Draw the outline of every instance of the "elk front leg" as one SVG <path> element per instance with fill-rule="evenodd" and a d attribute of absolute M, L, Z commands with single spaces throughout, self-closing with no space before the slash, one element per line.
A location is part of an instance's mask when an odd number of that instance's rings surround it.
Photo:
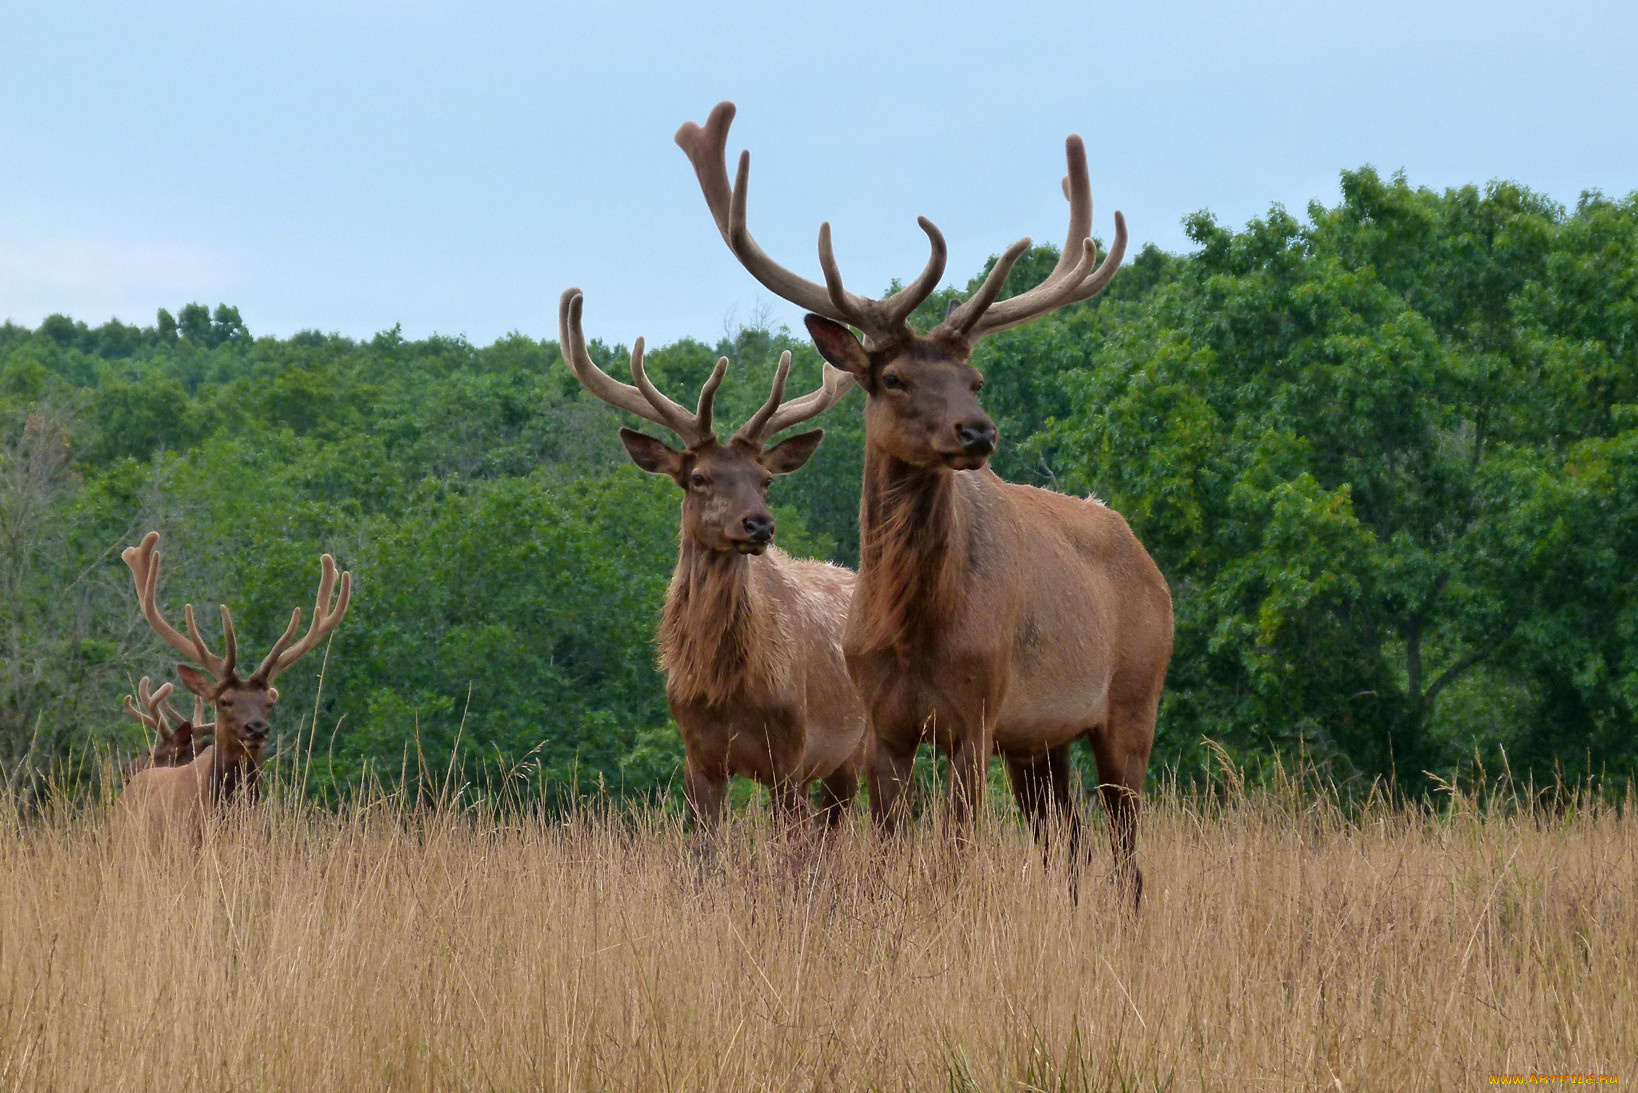
<path fill-rule="evenodd" d="M 962 734 L 955 739 L 949 755 L 950 785 L 952 818 L 958 829 L 964 832 L 972 826 L 986 799 L 988 768 L 992 750 L 992 740 L 987 726 L 979 725 L 976 729 Z"/>
<path fill-rule="evenodd" d="M 867 770 L 867 778 L 873 822 L 881 833 L 894 836 L 909 817 L 909 800 L 906 794 L 911 782 L 916 750 L 915 738 L 911 738 L 910 742 L 875 740 L 871 748 Z"/>
<path fill-rule="evenodd" d="M 725 815 L 727 802 L 727 772 L 715 765 L 708 766 L 689 756 L 685 765 L 684 784 L 685 795 L 695 819 L 697 827 L 704 835 L 711 836 L 716 833 Z"/>
<path fill-rule="evenodd" d="M 770 788 L 771 800 L 777 823 L 781 831 L 788 834 L 799 834 L 804 830 L 810 818 L 810 805 L 804 793 L 802 783 L 791 777 L 779 777 Z"/>
<path fill-rule="evenodd" d="M 857 791 L 858 781 L 858 771 L 850 764 L 846 764 L 821 780 L 819 793 L 820 799 L 820 817 L 826 830 L 833 830 L 842 824 L 846 819 Z"/>

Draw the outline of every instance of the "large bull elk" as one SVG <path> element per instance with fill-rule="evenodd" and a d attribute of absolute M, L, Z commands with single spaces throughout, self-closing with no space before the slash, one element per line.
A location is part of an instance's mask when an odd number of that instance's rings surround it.
<path fill-rule="evenodd" d="M 321 556 L 321 574 L 313 618 L 306 634 L 292 645 L 301 620 L 301 608 L 294 608 L 288 627 L 249 678 L 238 675 L 236 635 L 228 606 L 220 605 L 224 654 L 213 654 L 199 633 L 191 603 L 184 608 L 186 637 L 166 620 L 156 601 L 160 569 L 159 532 L 149 532 L 140 545 L 124 549 L 122 557 L 132 573 L 142 614 L 154 631 L 176 650 L 206 670 L 184 663 L 176 668 L 187 689 L 213 706 L 216 721 L 214 747 L 201 753 L 192 766 L 201 768 L 212 804 L 223 805 L 241 796 L 256 800 L 265 744 L 269 734 L 271 714 L 279 694 L 272 681 L 327 637 L 343 621 L 351 601 L 351 573 L 338 573 L 333 559 L 328 553 Z"/>
<path fill-rule="evenodd" d="M 826 824 L 841 822 L 855 793 L 865 742 L 863 710 L 849 680 L 840 640 L 855 575 L 828 563 L 791 557 L 772 545 L 776 527 L 765 496 L 773 477 L 804 466 L 824 436 L 818 428 L 766 447 L 771 436 L 825 412 L 852 388 L 852 377 L 827 365 L 819 390 L 782 402 L 790 364 L 790 353 L 782 354 L 768 400 L 725 444 L 713 430 L 714 399 L 729 362 L 721 358 L 705 383 L 693 413 L 658 391 L 643 371 L 643 339 L 636 339 L 630 360 L 634 386 L 612 379 L 590 359 L 581 326 L 582 294 L 571 288 L 560 299 L 560 344 L 564 361 L 584 387 L 602 401 L 676 433 L 685 445 L 681 451 L 627 427 L 619 432 L 631 460 L 643 470 L 670 477 L 683 492 L 681 548 L 665 602 L 658 640 L 668 703 L 685 743 L 685 795 L 702 829 L 714 831 L 726 809 L 726 781 L 737 773 L 769 787 L 778 814 L 793 827 L 806 817 L 808 786 L 819 780 Z"/>
<path fill-rule="evenodd" d="M 1069 234 L 1057 265 L 1041 285 L 1004 301 L 996 301 L 1012 267 L 1031 245 L 1022 239 L 1003 252 L 978 290 L 926 335 L 913 331 L 908 318 L 941 278 L 947 249 L 938 230 L 923 217 L 933 254 L 919 277 L 884 300 L 868 298 L 845 289 L 825 224 L 818 235 L 823 285 L 773 263 L 746 228 L 749 153 L 742 153 L 735 182 L 728 179 L 725 152 L 734 106 L 725 102 L 714 108 L 705 126 L 685 123 L 675 137 L 691 161 L 721 235 L 741 264 L 768 289 L 811 312 L 806 324 L 825 359 L 851 374 L 866 391 L 866 449 L 861 516 L 861 567 L 844 640 L 849 671 L 865 703 L 876 745 L 868 772 L 874 816 L 888 831 L 900 824 L 916 746 L 928 739 L 949 752 L 954 806 L 965 817 L 979 801 L 992 749 L 1004 757 L 1018 803 L 1038 834 L 1055 815 L 1078 839 L 1078 820 L 1070 792 L 1070 744 L 1089 737 L 1109 818 L 1118 876 L 1140 900 L 1142 880 L 1134 859 L 1137 812 L 1173 635 L 1167 582 L 1122 517 L 1097 501 L 1004 482 L 986 465 L 999 437 L 978 402 L 982 378 L 969 359 L 977 341 L 1098 293 L 1119 268 L 1126 242 L 1125 220 L 1116 212 L 1114 247 L 1100 265 L 1090 235 L 1092 204 L 1083 144 L 1075 135 L 1067 139 Z"/>

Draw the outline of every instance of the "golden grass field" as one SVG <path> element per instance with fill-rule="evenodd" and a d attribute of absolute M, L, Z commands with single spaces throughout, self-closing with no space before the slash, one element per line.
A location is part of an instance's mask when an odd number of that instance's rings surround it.
<path fill-rule="evenodd" d="M 686 826 L 665 812 L 512 820 L 476 806 L 406 810 L 382 794 L 339 814 L 274 800 L 208 834 L 201 848 L 125 857 L 108 842 L 105 812 L 0 813 L 0 1089 L 960 1090 L 1457 1089 L 1489 1086 L 1492 1073 L 1600 1073 L 1638 1082 L 1638 826 L 1631 809 L 1588 803 L 1546 812 L 1452 796 L 1439 811 L 1371 804 L 1345 812 L 1325 793 L 1228 787 L 1212 795 L 1155 790 L 1140 835 L 1148 894 L 1135 920 L 1112 894 L 1105 843 L 1072 902 L 1061 861 L 1047 867 L 1021 828 L 1002 812 L 959 850 L 927 823 L 899 845 L 879 846 L 862 814 L 820 853 L 774 837 L 755 806 L 733 822 L 710 860 L 696 853 Z"/>

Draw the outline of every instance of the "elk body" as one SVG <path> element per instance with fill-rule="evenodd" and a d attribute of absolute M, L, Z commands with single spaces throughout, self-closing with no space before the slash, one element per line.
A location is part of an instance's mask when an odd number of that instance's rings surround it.
<path fill-rule="evenodd" d="M 1040 836 L 1053 819 L 1068 826 L 1073 855 L 1079 823 L 1070 788 L 1070 744 L 1089 738 L 1110 823 L 1118 876 L 1139 900 L 1143 881 L 1134 860 L 1137 812 L 1172 642 L 1172 605 L 1165 580 L 1122 516 L 1098 502 L 1004 482 L 986 466 L 999 438 L 977 397 L 983 379 L 969 361 L 977 340 L 1100 292 L 1117 271 L 1126 243 L 1124 219 L 1116 212 L 1114 249 L 1100 266 L 1090 234 L 1092 197 L 1080 138 L 1067 140 L 1070 234 L 1057 266 L 1041 286 L 997 303 L 1009 270 L 1031 244 L 1021 239 L 1002 255 L 978 291 L 925 336 L 912 330 L 907 318 L 939 283 L 947 250 L 938 229 L 922 218 L 933 251 L 925 270 L 901 292 L 877 301 L 844 288 L 825 224 L 818 235 L 824 285 L 794 275 L 768 258 L 746 229 L 747 152 L 731 185 L 724 156 L 734 106 L 723 102 L 704 125 L 684 124 L 675 138 L 691 160 L 723 239 L 749 272 L 776 294 L 809 310 L 808 327 L 825 360 L 853 376 L 866 392 L 866 453 L 861 509 L 861 566 L 843 640 L 849 672 L 864 701 L 875 746 L 868 772 L 873 815 L 885 830 L 902 823 L 915 747 L 929 740 L 949 753 L 953 807 L 965 817 L 981 799 L 991 751 L 1003 756 L 1020 809 Z"/>
<path fill-rule="evenodd" d="M 583 385 L 601 400 L 675 432 L 685 444 L 681 451 L 626 427 L 619 432 L 632 461 L 647 472 L 667 475 L 683 490 L 681 543 L 657 638 L 668 703 L 685 743 L 685 794 L 702 829 L 714 830 L 725 812 L 727 779 L 738 774 L 770 787 L 777 813 L 791 826 L 808 818 L 807 788 L 818 780 L 826 824 L 840 823 L 855 793 L 865 745 L 864 714 L 848 676 L 841 639 L 855 574 L 839 566 L 789 556 L 773 546 L 774 524 L 765 493 L 774 475 L 794 472 L 807 462 L 824 434 L 813 429 L 766 448 L 766 439 L 831 407 L 852 388 L 852 378 L 827 365 L 821 389 L 782 403 L 791 358 L 782 355 L 768 402 L 725 444 L 712 430 L 714 397 L 729 362 L 719 359 L 692 414 L 657 390 L 643 372 L 643 340 L 637 339 L 630 362 L 635 387 L 609 378 L 588 356 L 581 327 L 582 295 L 570 288 L 560 304 L 560 342 L 565 362 Z"/>
<path fill-rule="evenodd" d="M 140 545 L 128 548 L 121 554 L 132 573 L 142 614 L 158 635 L 205 670 L 181 663 L 176 668 L 185 685 L 200 699 L 211 704 L 215 714 L 214 742 L 186 765 L 145 771 L 132 780 L 121 803 L 124 817 L 142 817 L 144 822 L 174 822 L 197 817 L 239 799 L 256 800 L 270 717 L 279 694 L 272 681 L 323 640 L 344 618 L 350 602 L 351 574 L 338 574 L 331 555 L 322 555 L 319 588 L 312 622 L 306 634 L 292 645 L 301 620 L 301 608 L 294 609 L 287 629 L 249 678 L 238 675 L 236 636 L 228 606 L 221 604 L 224 654 L 214 655 L 199 634 L 191 604 L 184 607 L 186 638 L 166 620 L 156 601 L 161 558 L 158 552 L 159 532 L 149 532 Z"/>

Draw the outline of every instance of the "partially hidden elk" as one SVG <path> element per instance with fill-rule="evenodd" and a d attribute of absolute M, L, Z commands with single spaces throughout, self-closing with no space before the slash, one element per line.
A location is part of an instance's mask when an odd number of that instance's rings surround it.
<path fill-rule="evenodd" d="M 852 389 L 853 377 L 827 365 L 820 389 L 783 402 L 791 355 L 781 356 L 768 400 L 726 443 L 713 430 L 714 400 L 729 362 L 719 359 L 691 412 L 659 391 L 644 373 L 642 339 L 637 339 L 630 358 L 633 386 L 611 378 L 590 359 L 581 325 L 583 296 L 571 288 L 560 299 L 560 344 L 565 362 L 583 386 L 603 402 L 674 432 L 684 443 L 680 451 L 631 428 L 620 428 L 621 439 L 633 463 L 647 472 L 669 476 L 682 492 L 681 543 L 658 634 L 659 662 L 667 677 L 666 695 L 685 747 L 685 794 L 701 830 L 712 833 L 725 814 L 727 780 L 738 774 L 769 787 L 776 813 L 787 830 L 801 830 L 810 817 L 809 787 L 819 781 L 822 819 L 830 827 L 842 821 L 856 791 L 865 746 L 864 715 L 843 661 L 842 632 L 855 576 L 849 569 L 789 556 L 773 545 L 776 526 L 765 497 L 773 476 L 794 472 L 808 461 L 824 435 L 818 428 L 768 446 L 769 437 L 823 413 Z"/>
<path fill-rule="evenodd" d="M 153 736 L 153 743 L 148 752 L 125 763 L 121 769 L 122 782 L 129 783 L 134 776 L 147 769 L 173 767 L 190 763 L 207 744 L 207 739 L 215 727 L 204 722 L 203 700 L 195 696 L 193 717 L 185 718 L 167 701 L 174 685 L 165 682 L 157 691 L 151 689 L 149 677 L 144 676 L 139 682 L 136 696 L 125 695 L 122 704 L 124 713 L 144 726 Z"/>
<path fill-rule="evenodd" d="M 343 621 L 351 601 L 351 573 L 338 573 L 332 556 L 322 555 L 319 588 L 311 624 L 300 640 L 294 640 L 301 623 L 301 608 L 294 608 L 288 627 L 248 678 L 237 672 L 237 642 L 231 614 L 225 604 L 220 606 L 224 653 L 214 654 L 200 635 L 191 603 L 183 608 L 187 637 L 167 621 L 157 602 L 160 569 L 159 532 L 150 532 L 138 546 L 128 548 L 121 554 L 133 576 L 141 612 L 156 634 L 195 664 L 179 663 L 177 673 L 192 693 L 213 707 L 215 718 L 214 741 L 187 766 L 174 769 L 193 773 L 194 783 L 186 790 L 179 788 L 157 809 L 169 819 L 220 809 L 239 799 L 255 802 L 272 713 L 279 695 L 272 681 L 319 644 Z"/>
<path fill-rule="evenodd" d="M 124 791 L 115 805 L 113 829 L 121 835 L 144 834 L 152 836 L 197 831 L 197 821 L 208 806 L 214 748 L 208 744 L 196 751 L 196 725 L 203 716 L 202 701 L 196 698 L 194 720 L 181 721 L 167 700 L 174 687 L 168 682 L 152 692 L 145 676 L 138 686 L 139 705 L 128 696 L 123 701 L 124 711 L 155 732 L 158 740 L 149 754 L 127 765 Z M 173 731 L 166 722 L 180 722 Z"/>
<path fill-rule="evenodd" d="M 1114 246 L 1100 265 L 1091 235 L 1092 203 L 1084 147 L 1076 135 L 1067 139 L 1069 231 L 1060 259 L 1042 284 L 1003 301 L 997 299 L 1014 264 L 1031 246 L 1026 237 L 1004 251 L 976 292 L 925 335 L 912 329 L 908 317 L 938 286 L 947 250 L 938 228 L 920 219 L 933 251 L 925 269 L 903 290 L 879 300 L 845 289 L 825 223 L 818 234 L 823 285 L 773 263 L 747 229 L 748 152 L 730 184 L 725 155 L 734 106 L 717 105 L 704 126 L 686 123 L 675 136 L 692 163 L 719 232 L 740 263 L 769 290 L 809 311 L 807 326 L 824 359 L 853 376 L 866 393 L 866 452 L 861 508 L 861 566 L 844 639 L 848 668 L 866 707 L 875 745 L 868 773 L 874 817 L 888 831 L 902 823 L 915 748 L 925 739 L 948 753 L 953 809 L 966 819 L 981 799 L 991 752 L 1002 755 L 1020 808 L 1040 837 L 1056 822 L 1067 826 L 1073 861 L 1080 825 L 1071 790 L 1070 744 L 1089 738 L 1109 819 L 1118 880 L 1140 901 L 1143 878 L 1134 860 L 1137 814 L 1173 637 L 1168 584 L 1123 517 L 1097 501 L 1004 482 L 987 466 L 999 433 L 977 398 L 984 379 L 970 361 L 977 341 L 1099 293 L 1117 272 L 1127 240 L 1124 218 L 1116 212 Z"/>

